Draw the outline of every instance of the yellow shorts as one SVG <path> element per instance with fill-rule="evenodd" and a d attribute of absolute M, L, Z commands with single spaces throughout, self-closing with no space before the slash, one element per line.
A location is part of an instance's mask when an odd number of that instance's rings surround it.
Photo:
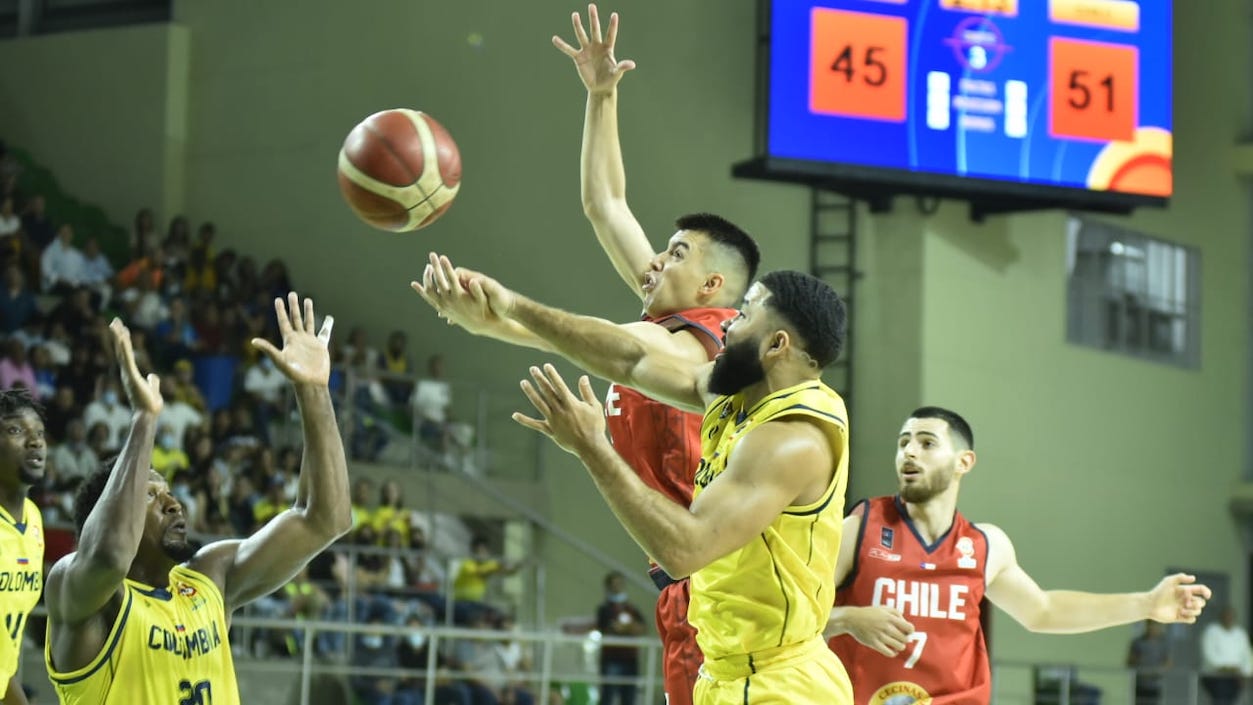
<path fill-rule="evenodd" d="M 759 652 L 749 655 L 705 661 L 696 684 L 693 701 L 694 705 L 852 705 L 854 701 L 851 683 L 841 663 L 819 637 L 812 641 Z"/>

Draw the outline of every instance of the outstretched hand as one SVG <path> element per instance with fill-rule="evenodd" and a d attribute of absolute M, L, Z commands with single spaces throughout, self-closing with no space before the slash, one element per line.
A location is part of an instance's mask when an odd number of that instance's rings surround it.
<path fill-rule="evenodd" d="M 588 4 L 588 16 L 590 33 L 584 29 L 579 12 L 572 13 L 572 25 L 580 48 L 576 49 L 555 34 L 551 40 L 555 47 L 574 60 L 578 73 L 589 93 L 606 93 L 613 90 L 626 72 L 635 68 L 635 62 L 630 60 L 617 61 L 614 55 L 618 26 L 618 16 L 616 12 L 611 14 L 606 33 L 603 38 L 596 4 Z"/>
<path fill-rule="evenodd" d="M 281 351 L 268 341 L 261 338 L 252 338 L 251 344 L 272 360 L 278 369 L 294 384 L 327 386 L 331 367 L 328 347 L 334 321 L 332 316 L 326 317 L 320 330 L 315 333 L 315 319 L 312 299 L 304 299 L 302 313 L 300 298 L 296 292 L 290 292 L 286 304 L 282 298 L 275 298 L 275 309 L 283 346 Z"/>
<path fill-rule="evenodd" d="M 449 258 L 432 252 L 424 270 L 422 282 L 412 281 L 409 285 L 451 325 L 458 325 L 475 334 L 483 333 L 501 324 L 511 311 L 514 299 L 513 293 L 491 277 L 471 270 L 454 267 Z"/>
<path fill-rule="evenodd" d="M 538 419 L 527 416 L 519 412 L 512 413 L 512 418 L 522 425 L 545 434 L 565 450 L 576 455 L 599 442 L 605 442 L 605 418 L 603 408 L 593 392 L 589 379 L 586 375 L 580 377 L 579 382 L 580 397 L 575 397 L 553 365 L 546 363 L 542 369 L 532 366 L 530 372 L 535 384 L 525 380 L 521 382 L 522 390 L 543 418 Z"/>
<path fill-rule="evenodd" d="M 1196 584 L 1196 576 L 1180 573 L 1164 577 L 1149 594 L 1151 605 L 1150 618 L 1157 622 L 1168 623 L 1178 622 L 1191 624 L 1196 622 L 1207 602 L 1213 596 L 1210 588 L 1202 584 Z"/>
<path fill-rule="evenodd" d="M 149 373 L 146 378 L 138 370 L 133 350 L 130 330 L 118 318 L 114 318 L 108 327 L 113 339 L 115 355 L 118 362 L 122 383 L 133 411 L 158 415 L 163 408 L 163 398 L 160 391 L 160 381 L 156 374 Z"/>

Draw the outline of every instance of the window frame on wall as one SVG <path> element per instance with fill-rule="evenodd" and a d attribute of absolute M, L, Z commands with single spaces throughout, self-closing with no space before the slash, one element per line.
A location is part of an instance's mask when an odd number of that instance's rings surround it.
<path fill-rule="evenodd" d="M 1073 344 L 1188 369 L 1200 369 L 1201 281 L 1201 252 L 1197 249 L 1093 218 L 1071 215 L 1066 224 L 1067 318 L 1067 341 Z"/>

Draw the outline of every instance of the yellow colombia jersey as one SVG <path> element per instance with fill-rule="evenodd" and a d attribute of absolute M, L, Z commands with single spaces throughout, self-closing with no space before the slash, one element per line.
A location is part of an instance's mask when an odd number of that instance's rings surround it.
<path fill-rule="evenodd" d="M 695 497 L 721 474 L 739 439 L 754 428 L 772 420 L 809 417 L 827 432 L 837 462 L 830 485 L 822 497 L 814 504 L 788 507 L 760 536 L 691 575 L 690 623 L 698 630 L 697 641 L 707 660 L 752 653 L 815 640 L 824 629 L 834 600 L 834 571 L 840 542 L 847 477 L 847 414 L 841 396 L 815 379 L 775 392 L 746 410 L 739 395 L 719 398 L 707 411 L 702 424 L 702 455 L 696 477 Z M 788 472 L 788 467 L 777 467 L 774 472 Z"/>
<path fill-rule="evenodd" d="M 154 588 L 127 579 L 121 608 L 100 654 L 85 667 L 69 672 L 58 671 L 51 665 L 50 638 L 44 648 L 49 675 L 62 705 L 240 705 L 234 670 L 223 599 L 216 585 L 204 575 L 179 564 L 170 570 L 168 587 Z"/>
<path fill-rule="evenodd" d="M 25 499 L 22 521 L 17 523 L 6 510 L 0 507 L 0 611 L 3 615 L 4 634 L 0 638 L 0 690 L 4 687 L 17 671 L 25 625 L 28 616 L 37 603 L 42 592 L 43 561 L 45 542 L 40 511 L 31 499 Z"/>

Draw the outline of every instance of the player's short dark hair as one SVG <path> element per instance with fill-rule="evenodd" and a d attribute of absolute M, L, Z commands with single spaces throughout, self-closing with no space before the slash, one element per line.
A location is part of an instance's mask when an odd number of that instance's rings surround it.
<path fill-rule="evenodd" d="M 924 419 L 940 419 L 947 424 L 953 441 L 958 442 L 967 449 L 974 450 L 974 438 L 972 429 L 966 420 L 956 412 L 938 406 L 925 406 L 912 411 L 909 418 Z"/>
<path fill-rule="evenodd" d="M 754 280 L 760 261 L 760 253 L 757 244 L 749 234 L 723 217 L 708 213 L 694 213 L 684 215 L 675 220 L 675 225 L 678 229 L 703 233 L 713 242 L 736 253 L 743 264 L 745 276 L 745 285 Z"/>
<path fill-rule="evenodd" d="M 780 270 L 767 273 L 759 281 L 770 293 L 764 304 L 782 316 L 801 338 L 804 349 L 822 369 L 838 359 L 844 345 L 846 316 L 844 303 L 832 287 L 817 277 L 797 271 Z"/>
<path fill-rule="evenodd" d="M 114 455 L 103 460 L 94 471 L 85 477 L 80 483 L 75 493 L 72 510 L 76 533 L 76 537 L 80 535 L 88 517 L 96 505 L 112 472 L 118 456 Z"/>
<path fill-rule="evenodd" d="M 0 419 L 16 416 L 26 409 L 31 409 L 43 422 L 45 418 L 43 407 L 32 395 L 28 389 L 19 387 L 0 392 Z"/>

